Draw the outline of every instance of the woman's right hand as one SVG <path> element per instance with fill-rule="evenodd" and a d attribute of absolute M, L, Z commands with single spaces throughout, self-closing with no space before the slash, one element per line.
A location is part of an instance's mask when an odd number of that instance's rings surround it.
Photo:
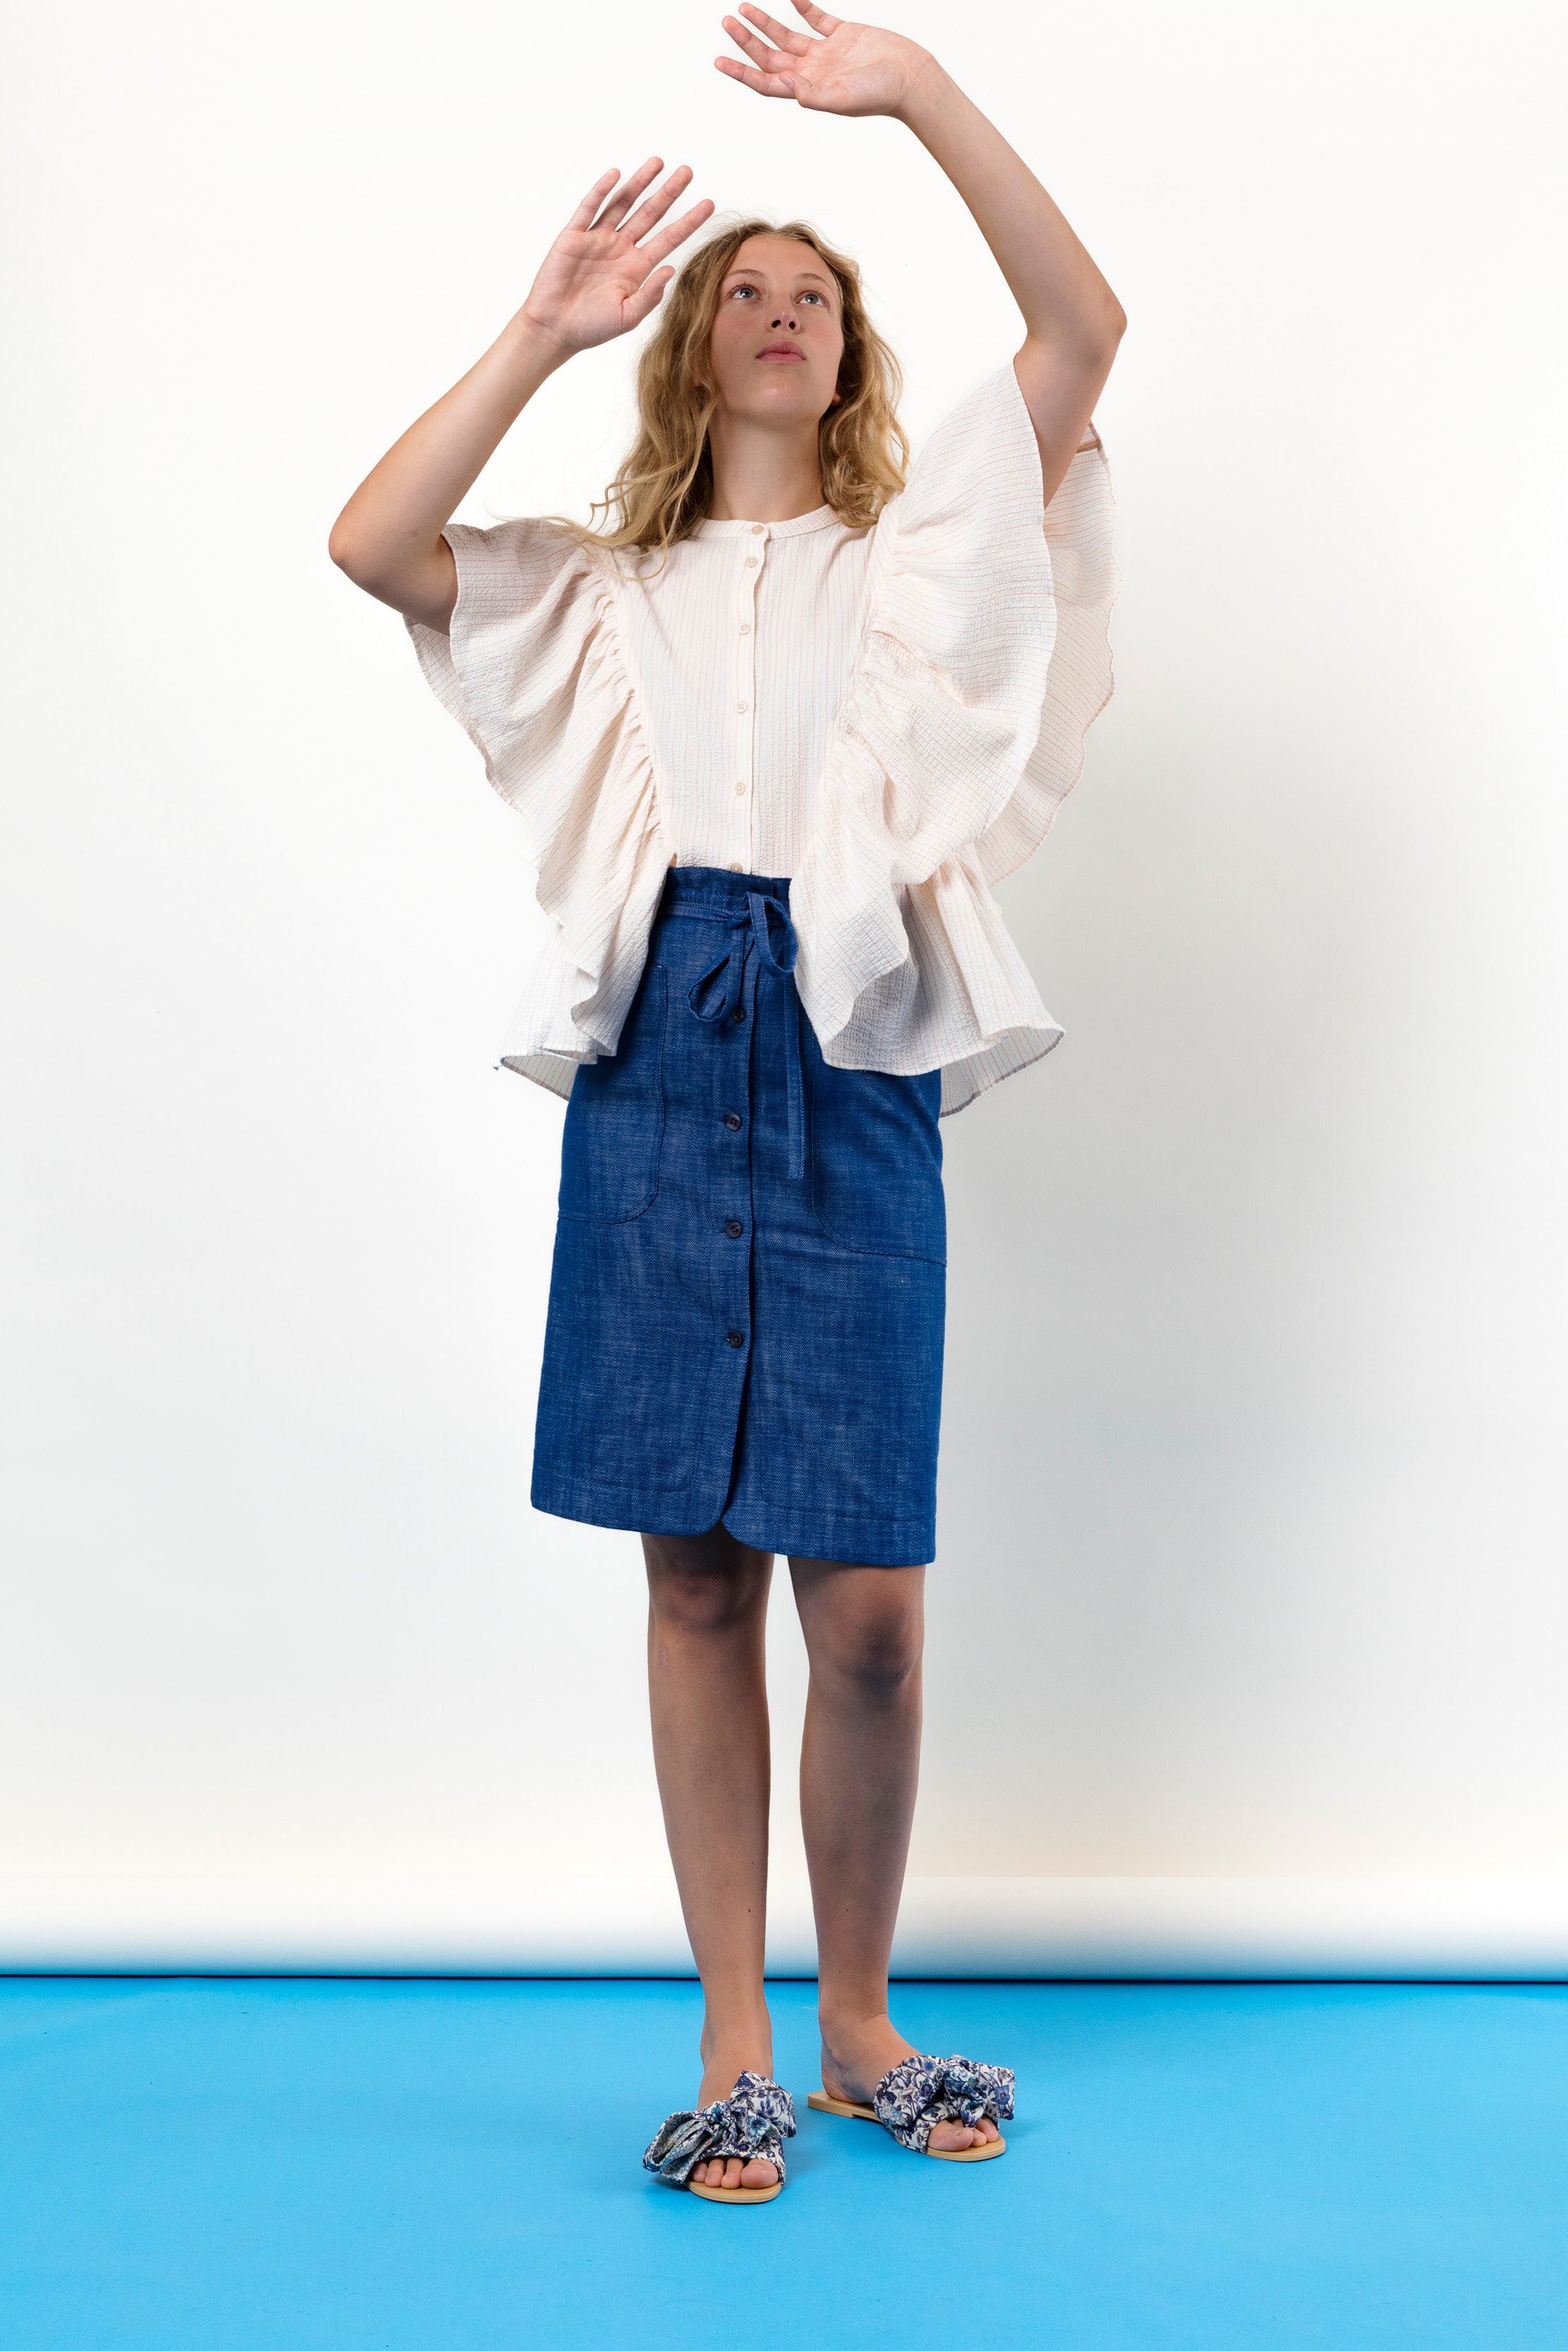
<path fill-rule="evenodd" d="M 638 203 L 663 168 L 662 159 L 652 157 L 620 188 L 618 170 L 601 174 L 547 254 L 518 319 L 567 353 L 594 347 L 634 329 L 653 310 L 675 272 L 664 259 L 714 213 L 712 200 L 703 200 L 650 235 L 694 176 L 689 166 L 678 166 L 653 196 Z"/>

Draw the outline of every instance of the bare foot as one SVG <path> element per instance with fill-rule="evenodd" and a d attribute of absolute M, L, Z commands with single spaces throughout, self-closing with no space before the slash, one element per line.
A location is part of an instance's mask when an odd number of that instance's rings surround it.
<path fill-rule="evenodd" d="M 822 2085 L 828 2095 L 867 2105 L 883 2077 L 903 2059 L 918 2053 L 896 2032 L 885 2012 L 866 2019 L 822 2021 Z M 987 2117 L 974 2127 L 953 2120 L 935 2124 L 929 2135 L 929 2146 L 942 2152 L 959 2152 L 975 2145 L 996 2139 L 1001 2136 L 995 2123 Z"/>
<path fill-rule="evenodd" d="M 742 2070 L 749 2070 L 771 2078 L 772 2065 L 770 2026 L 765 2011 L 759 2026 L 742 2033 L 714 2035 L 705 2024 L 701 2045 L 704 2071 L 697 2098 L 699 2107 L 729 2096 Z M 758 2189 L 775 2186 L 779 2178 L 778 2168 L 769 2160 L 756 2158 L 743 2163 L 737 2156 L 698 2163 L 691 2174 L 692 2183 L 721 2188 Z"/>

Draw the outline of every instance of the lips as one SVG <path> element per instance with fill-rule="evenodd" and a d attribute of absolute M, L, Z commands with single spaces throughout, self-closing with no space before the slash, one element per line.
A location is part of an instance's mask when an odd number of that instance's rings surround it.
<path fill-rule="evenodd" d="M 803 363 L 804 355 L 798 347 L 790 345 L 773 345 L 766 348 L 758 354 L 758 360 L 787 360 Z"/>

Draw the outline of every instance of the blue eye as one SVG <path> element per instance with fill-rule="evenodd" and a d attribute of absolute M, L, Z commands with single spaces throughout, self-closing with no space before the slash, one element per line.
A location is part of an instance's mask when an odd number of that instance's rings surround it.
<path fill-rule="evenodd" d="M 810 288 L 802 290 L 796 298 L 802 306 L 809 301 L 821 308 L 828 308 L 825 296 L 819 289 Z M 742 296 L 760 299 L 759 288 L 748 283 L 742 283 L 732 288 L 730 298 L 735 299 Z"/>

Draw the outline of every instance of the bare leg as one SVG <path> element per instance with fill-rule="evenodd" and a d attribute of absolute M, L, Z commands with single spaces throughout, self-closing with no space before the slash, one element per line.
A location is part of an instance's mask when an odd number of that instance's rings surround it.
<path fill-rule="evenodd" d="M 792 1558 L 790 1573 L 811 1667 L 801 1761 L 801 1810 L 818 1934 L 823 2085 L 829 2094 L 866 2102 L 883 2076 L 914 2048 L 892 2025 L 888 2012 L 888 1959 L 902 1888 L 917 1787 L 922 1701 L 924 1567 L 870 1568 Z M 999 2134 L 988 2121 L 976 2129 L 952 2122 L 936 2125 L 930 2138 L 939 2149 L 961 2148 Z"/>
<path fill-rule="evenodd" d="M 698 1538 L 643 1537 L 650 1592 L 648 1658 L 653 1751 L 668 1841 L 688 1933 L 706 1994 L 699 2105 L 727 2095 L 742 2069 L 772 2074 L 771 2032 L 763 1984 L 769 1785 L 768 1727 L 765 1676 L 765 1625 L 772 1556 L 747 1549 L 719 1526 Z M 712 2185 L 765 2187 L 778 2179 L 772 2163 L 730 2159 L 700 2166 L 693 2178 Z"/>

